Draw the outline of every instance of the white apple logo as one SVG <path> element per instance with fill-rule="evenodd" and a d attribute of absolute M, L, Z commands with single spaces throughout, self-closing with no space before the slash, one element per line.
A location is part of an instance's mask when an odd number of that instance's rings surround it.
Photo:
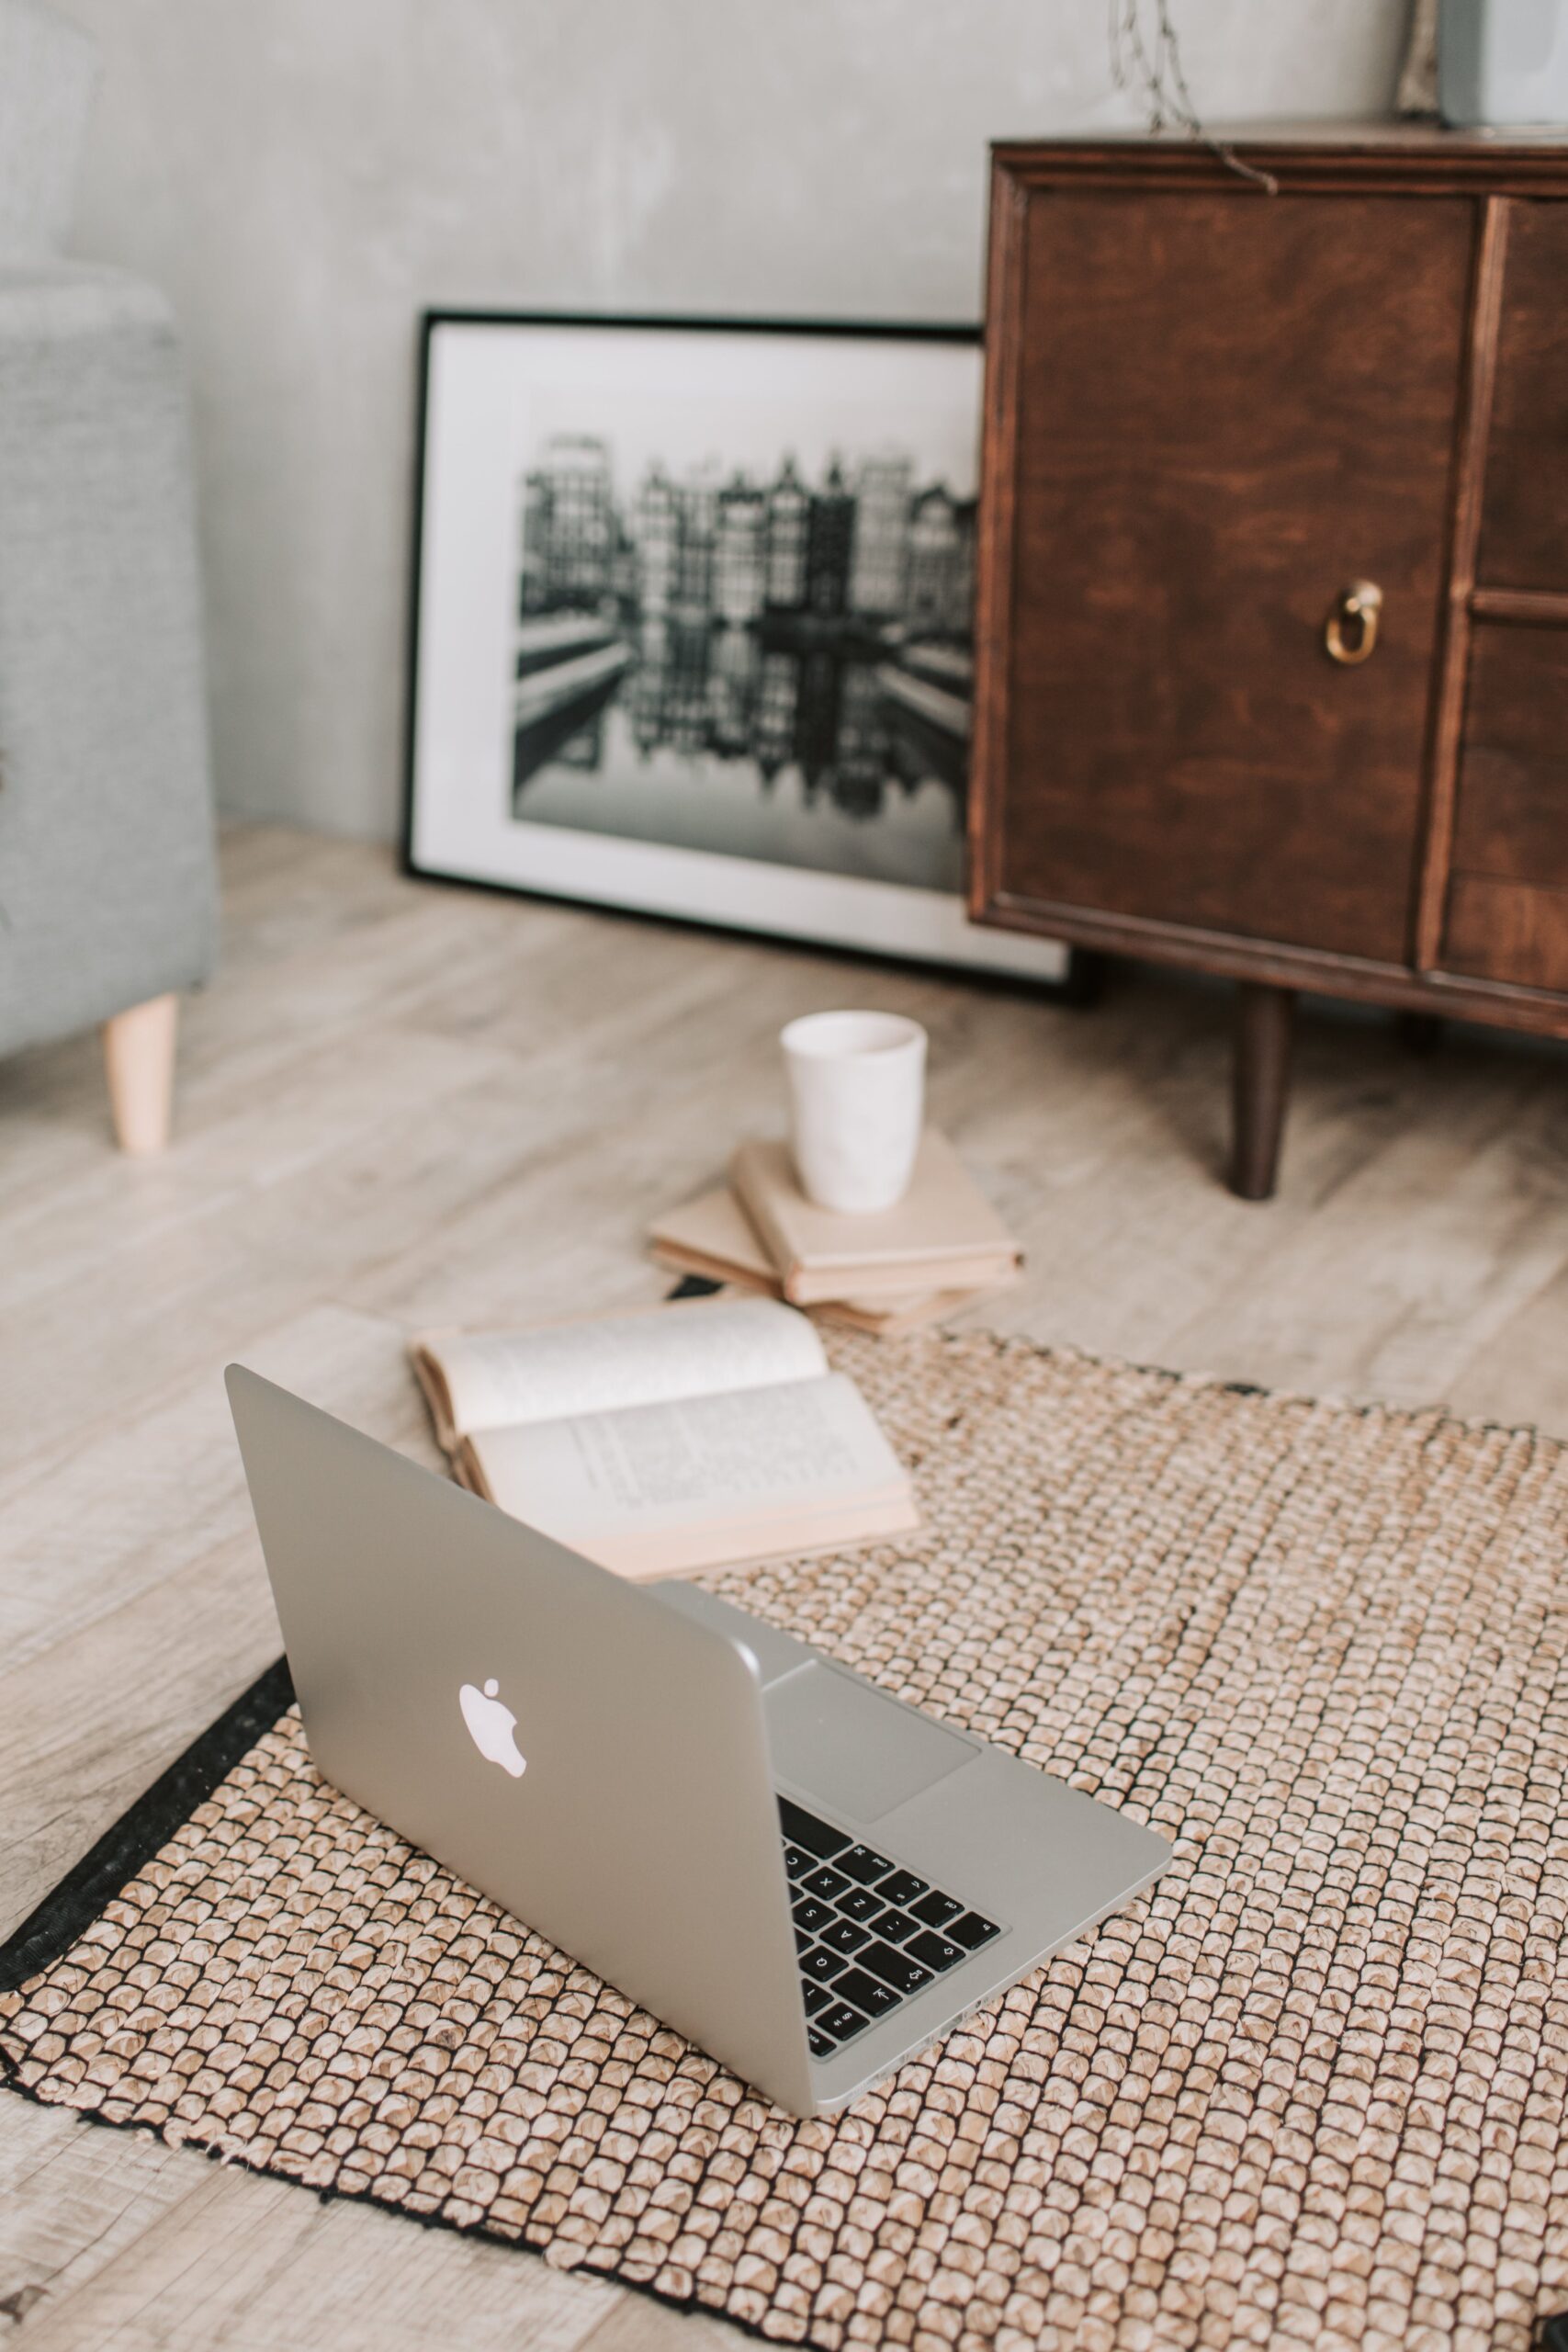
<path fill-rule="evenodd" d="M 502 1767 L 514 1778 L 522 1777 L 526 1764 L 514 1741 L 515 1715 L 498 1699 L 498 1681 L 493 1677 L 486 1681 L 482 1691 L 468 1682 L 460 1687 L 460 1703 L 467 1727 L 482 1757 Z"/>

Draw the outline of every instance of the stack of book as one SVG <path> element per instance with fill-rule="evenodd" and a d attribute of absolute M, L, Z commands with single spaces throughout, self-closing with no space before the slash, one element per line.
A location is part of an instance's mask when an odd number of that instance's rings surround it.
<path fill-rule="evenodd" d="M 652 1256 L 670 1268 L 785 1300 L 826 1318 L 874 1332 L 893 1333 L 931 1322 L 1016 1279 L 1021 1264 L 1021 1251 L 942 1134 L 925 1130 L 909 1191 L 893 1209 L 868 1216 L 826 1211 L 805 1197 L 787 1145 L 779 1141 L 749 1141 L 739 1147 L 731 1164 L 728 1182 L 654 1220 L 648 1232 Z"/>

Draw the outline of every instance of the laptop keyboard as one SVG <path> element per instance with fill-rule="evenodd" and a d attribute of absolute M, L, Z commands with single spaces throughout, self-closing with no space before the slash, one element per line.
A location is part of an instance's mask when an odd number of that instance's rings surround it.
<path fill-rule="evenodd" d="M 851 1838 L 782 1796 L 778 1800 L 811 2053 L 821 2060 L 1001 1934 L 999 1926 L 888 1858 Z"/>

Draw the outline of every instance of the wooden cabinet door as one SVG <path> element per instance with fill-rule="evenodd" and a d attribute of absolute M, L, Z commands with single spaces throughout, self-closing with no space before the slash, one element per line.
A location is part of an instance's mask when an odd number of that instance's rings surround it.
<path fill-rule="evenodd" d="M 1506 589 L 1555 592 L 1568 590 L 1568 314 L 1562 296 L 1568 284 L 1568 205 L 1557 202 L 1513 203 L 1509 214 L 1478 565 L 1480 582 Z"/>
<path fill-rule="evenodd" d="M 1568 628 L 1481 625 L 1472 648 L 1442 960 L 1450 973 L 1568 993 Z"/>
<path fill-rule="evenodd" d="M 1408 956 L 1427 727 L 1440 605 L 1475 208 L 1466 198 L 1122 190 L 1035 190 L 1021 225 L 1011 328 L 992 319 L 993 367 L 1009 374 L 1016 410 L 1010 483 L 988 488 L 990 544 L 1001 567 L 993 648 L 1004 679 L 989 775 L 981 776 L 991 903 L 1094 910 L 1400 963 Z M 1327 657 L 1324 625 L 1339 592 L 1360 578 L 1382 589 L 1382 633 L 1368 662 L 1340 668 Z"/>

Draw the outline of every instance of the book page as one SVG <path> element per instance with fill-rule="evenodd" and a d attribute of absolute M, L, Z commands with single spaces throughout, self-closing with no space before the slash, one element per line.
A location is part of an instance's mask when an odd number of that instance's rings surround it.
<path fill-rule="evenodd" d="M 415 1344 L 440 1368 L 453 1429 L 460 1435 L 702 1395 L 820 1378 L 828 1368 L 819 1340 L 807 1317 L 768 1298 L 684 1301 L 630 1314 L 590 1318 L 522 1332 L 434 1335 Z"/>
<path fill-rule="evenodd" d="M 829 1512 L 831 1506 L 908 1493 L 909 1482 L 859 1391 L 846 1375 L 830 1374 L 818 1380 L 701 1396 L 484 1432 L 470 1442 L 490 1496 L 502 1509 L 591 1556 L 618 1537 L 711 1525 Z"/>

